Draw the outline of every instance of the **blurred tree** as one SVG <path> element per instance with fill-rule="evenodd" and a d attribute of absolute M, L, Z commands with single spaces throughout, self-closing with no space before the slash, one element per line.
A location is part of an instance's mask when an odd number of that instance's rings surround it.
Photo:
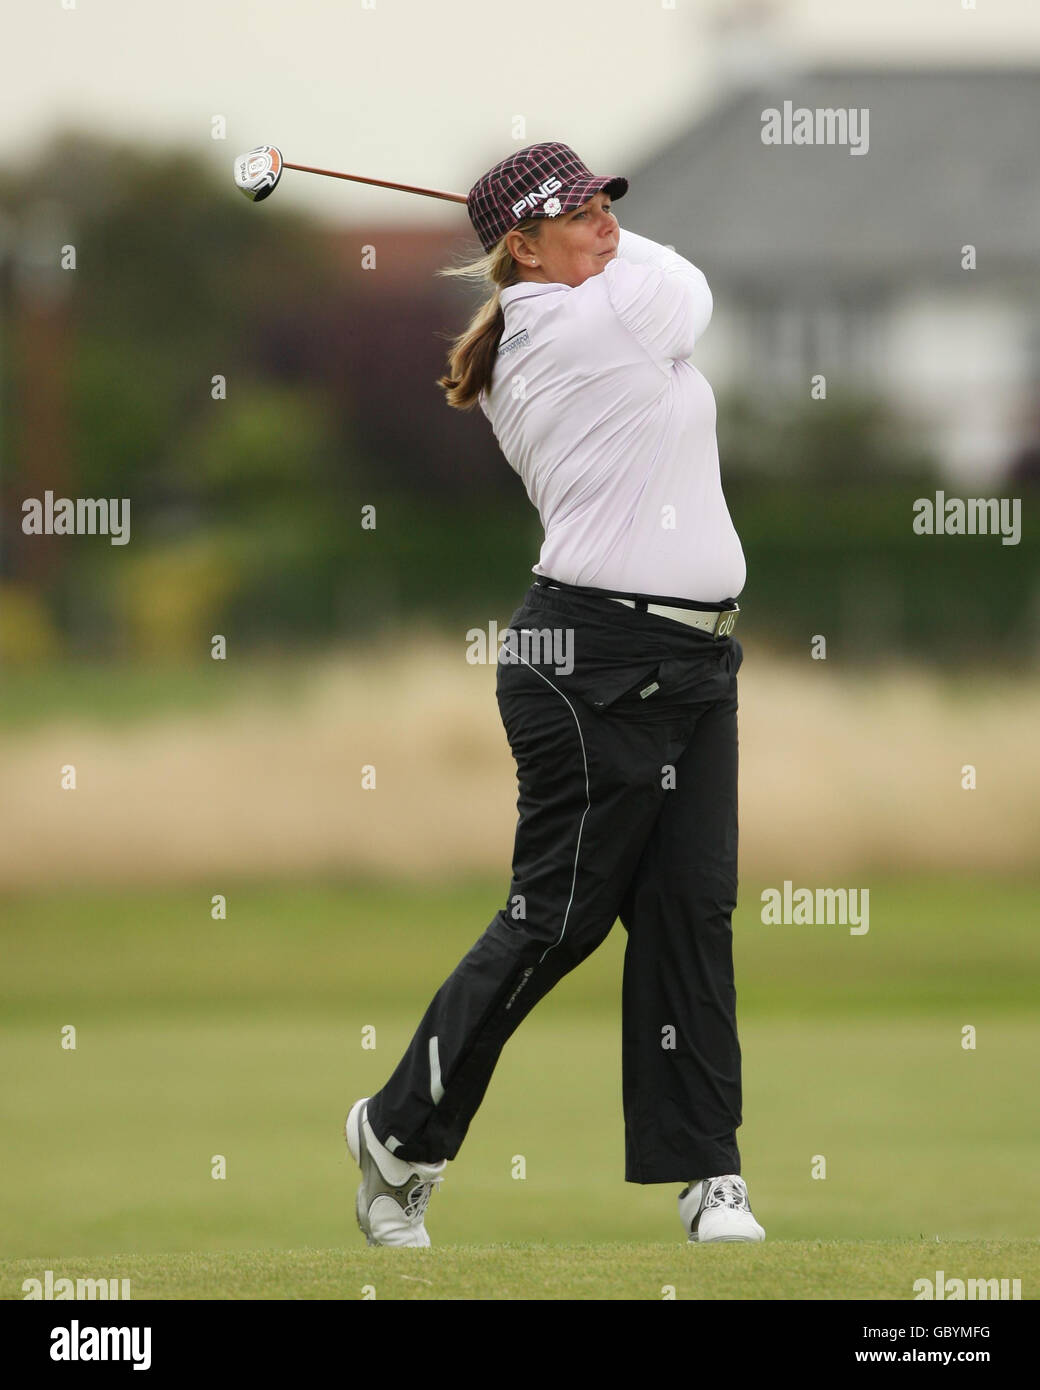
<path fill-rule="evenodd" d="M 5 650 L 28 662 L 57 652 L 202 659 L 216 630 L 243 647 L 355 636 L 423 615 L 455 630 L 508 617 L 527 585 L 541 543 L 538 520 L 482 415 L 451 412 L 437 387 L 451 335 L 462 328 L 479 297 L 433 276 L 451 258 L 457 237 L 387 226 L 321 230 L 283 197 L 255 208 L 235 192 L 227 170 L 195 157 L 66 132 L 28 170 L 0 170 L 0 486 Z M 992 641 L 1035 633 L 1034 585 L 1018 578 L 1037 553 L 1028 528 L 1014 553 L 985 537 L 917 537 L 910 526 L 912 499 L 935 488 L 933 464 L 871 401 L 833 397 L 778 414 L 749 397 L 719 397 L 718 433 L 725 491 L 748 557 L 745 633 L 802 649 L 808 628 L 840 633 L 846 654 L 872 660 L 883 647 L 957 660 L 981 657 L 980 623 Z M 21 500 L 50 488 L 58 495 L 131 499 L 131 543 L 117 548 L 101 537 L 26 537 L 21 530 Z M 76 247 L 76 269 L 60 270 L 57 255 L 66 243 Z M 361 507 L 376 506 L 377 529 L 361 529 Z M 215 399 L 213 379 L 226 383 L 226 399 Z"/>

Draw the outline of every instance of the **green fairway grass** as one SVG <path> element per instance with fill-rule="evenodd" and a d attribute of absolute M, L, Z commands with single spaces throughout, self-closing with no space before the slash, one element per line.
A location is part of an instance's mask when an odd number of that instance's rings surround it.
<path fill-rule="evenodd" d="M 1040 1245 L 1034 1242 L 789 1241 L 760 1245 L 694 1246 L 687 1244 L 457 1245 L 426 1250 L 342 1249 L 254 1250 L 230 1254 L 116 1255 L 60 1262 L 51 1272 L 54 1278 L 128 1278 L 130 1299 L 267 1299 L 522 1300 L 586 1299 L 653 1300 L 916 1299 L 915 1281 L 960 1278 L 1020 1279 L 1022 1299 L 1035 1298 L 1040 1281 Z M 40 1261 L 0 1262 L 0 1299 L 24 1299 L 23 1280 L 45 1278 Z"/>
<path fill-rule="evenodd" d="M 932 1258 L 950 1242 L 1034 1242 L 1040 1234 L 1036 1104 L 1040 1025 L 1036 1017 L 1036 887 L 1026 882 L 872 883 L 870 933 L 853 938 L 844 927 L 763 926 L 754 885 L 744 885 L 736 925 L 745 1122 L 738 1135 L 754 1208 L 769 1237 L 761 1250 L 737 1250 L 725 1270 L 742 1272 L 698 1292 L 688 1260 L 722 1252 L 685 1249 L 673 1186 L 624 1183 L 619 1021 L 623 928 L 540 1004 L 507 1047 L 486 1099 L 427 1216 L 444 1281 L 380 1296 L 505 1297 L 495 1280 L 516 1276 L 516 1288 L 571 1289 L 570 1297 L 660 1297 L 660 1284 L 674 1283 L 681 1297 L 900 1297 L 935 1267 L 957 1276 L 952 1257 Z M 374 884 L 277 884 L 110 893 L 82 892 L 6 899 L 3 909 L 1 1251 L 7 1278 L 48 1268 L 114 1276 L 140 1256 L 132 1276 L 158 1295 L 203 1296 L 327 1296 L 338 1280 L 351 1298 L 389 1252 L 368 1252 L 353 1218 L 356 1178 L 341 1137 L 346 1108 L 384 1083 L 434 990 L 497 910 L 507 885 L 468 883 L 421 890 Z M 1014 1244 L 1004 1265 L 995 1245 L 962 1250 L 968 1276 L 1027 1277 L 1032 1246 Z M 227 921 L 211 920 L 210 894 L 227 893 Z M 62 1026 L 77 1027 L 76 1050 L 61 1049 Z M 960 1045 L 966 1025 L 977 1030 L 974 1051 Z M 363 1028 L 375 1028 L 375 1050 L 362 1048 Z M 226 1161 L 226 1178 L 210 1176 L 216 1155 Z M 624 1271 L 608 1254 L 624 1242 Z M 490 1265 L 474 1247 L 499 1249 Z"/>
<path fill-rule="evenodd" d="M 356 1005 L 397 1009 L 425 1006 L 431 993 L 507 900 L 508 882 L 453 882 L 428 888 L 368 882 L 211 883 L 196 889 L 128 888 L 0 896 L 0 933 L 4 962 L 0 1001 L 4 1017 L 38 1017 L 63 1001 L 106 1014 L 209 1013 L 215 1009 L 330 1011 L 339 1017 Z M 765 926 L 760 920 L 762 889 L 780 886 L 742 878 L 734 928 L 738 997 L 743 1015 L 918 1014 L 975 1007 L 1035 1011 L 1040 963 L 1040 881 L 949 876 L 891 881 L 870 875 L 870 931 L 853 937 L 846 926 Z M 564 1011 L 617 1011 L 625 930 L 618 923 L 605 944 L 565 980 L 541 1009 L 565 999 Z M 227 897 L 227 920 L 212 920 L 210 896 L 218 891 Z"/>

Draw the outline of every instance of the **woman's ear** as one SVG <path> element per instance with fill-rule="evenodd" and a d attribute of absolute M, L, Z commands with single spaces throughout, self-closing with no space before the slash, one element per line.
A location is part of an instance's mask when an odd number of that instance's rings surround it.
<path fill-rule="evenodd" d="M 514 231 L 507 234 L 506 240 L 507 246 L 514 259 L 523 265 L 530 264 L 532 253 L 530 245 L 522 232 Z"/>
<path fill-rule="evenodd" d="M 539 263 L 540 258 L 536 239 L 519 230 L 514 230 L 506 235 L 506 244 L 510 252 L 521 267 L 534 267 Z"/>

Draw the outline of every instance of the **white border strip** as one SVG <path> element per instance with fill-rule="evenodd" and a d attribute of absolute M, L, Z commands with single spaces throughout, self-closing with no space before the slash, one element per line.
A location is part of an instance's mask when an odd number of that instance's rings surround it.
<path fill-rule="evenodd" d="M 438 1105 L 444 1094 L 444 1088 L 442 1084 L 439 1054 L 438 1036 L 432 1036 L 429 1041 L 430 1089 L 433 1103 Z"/>
<path fill-rule="evenodd" d="M 547 954 L 562 942 L 566 931 L 569 914 L 574 898 L 578 858 L 580 850 L 584 821 L 591 807 L 587 757 L 580 722 L 573 706 L 564 693 L 520 654 L 520 661 L 538 675 L 558 693 L 568 706 L 575 721 L 580 742 L 583 760 L 587 802 L 579 823 L 572 873 L 572 883 L 570 897 L 568 901 L 559 938 L 549 946 L 539 959 L 539 964 L 543 962 Z"/>

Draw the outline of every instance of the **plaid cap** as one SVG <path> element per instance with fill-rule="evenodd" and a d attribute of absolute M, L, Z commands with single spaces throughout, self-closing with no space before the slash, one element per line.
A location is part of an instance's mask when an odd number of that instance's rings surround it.
<path fill-rule="evenodd" d="M 488 171 L 474 184 L 467 197 L 467 207 L 471 222 L 485 251 L 490 251 L 502 237 L 522 220 L 532 217 L 555 217 L 580 207 L 599 191 L 606 191 L 616 200 L 628 191 L 628 179 L 619 176 L 607 177 L 593 175 L 571 148 L 559 141 L 530 145 L 512 154 Z"/>

